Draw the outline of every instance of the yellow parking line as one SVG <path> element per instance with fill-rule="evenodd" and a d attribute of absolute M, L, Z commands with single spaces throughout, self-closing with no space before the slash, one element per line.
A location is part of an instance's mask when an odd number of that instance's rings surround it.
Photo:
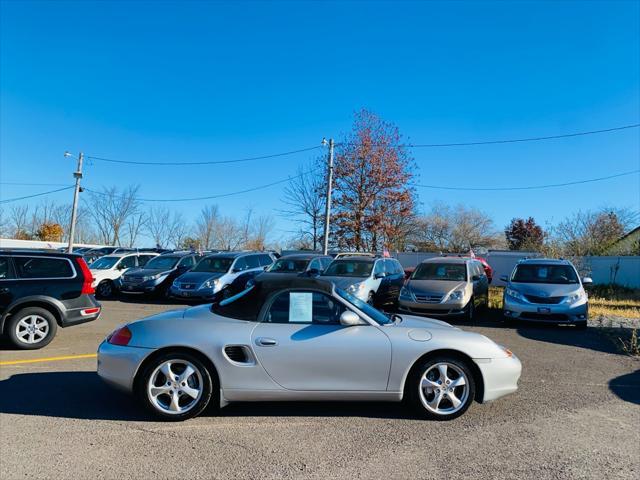
<path fill-rule="evenodd" d="M 4 361 L 0 362 L 0 366 L 13 365 L 34 363 L 49 362 L 67 360 L 81 359 L 90 358 L 96 358 L 98 354 L 80 354 L 78 355 L 73 355 L 53 357 L 20 360 Z"/>

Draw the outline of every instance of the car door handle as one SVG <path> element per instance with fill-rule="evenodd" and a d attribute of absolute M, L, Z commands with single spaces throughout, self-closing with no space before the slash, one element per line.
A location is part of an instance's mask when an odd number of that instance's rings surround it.
<path fill-rule="evenodd" d="M 277 341 L 275 339 L 264 337 L 260 337 L 256 339 L 256 344 L 260 346 L 273 346 L 277 345 Z"/>

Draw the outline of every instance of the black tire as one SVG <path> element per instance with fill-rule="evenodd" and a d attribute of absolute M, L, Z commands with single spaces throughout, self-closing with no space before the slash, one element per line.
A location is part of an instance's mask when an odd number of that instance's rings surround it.
<path fill-rule="evenodd" d="M 474 378 L 470 366 L 464 361 L 454 356 L 442 355 L 425 360 L 414 369 L 408 379 L 408 387 L 407 397 L 409 402 L 412 407 L 420 417 L 432 420 L 441 421 L 445 421 L 452 420 L 464 414 L 474 400 L 476 388 Z M 459 406 L 455 410 L 450 413 L 446 413 L 446 409 L 441 413 L 437 413 L 431 410 L 424 405 L 423 400 L 427 401 L 429 397 L 426 392 L 422 394 L 423 398 L 421 398 L 421 387 L 423 375 L 433 367 L 438 364 L 445 363 L 454 367 L 465 375 L 465 384 L 467 387 L 466 393 L 462 393 L 462 387 L 454 387 L 453 394 L 463 397 Z M 450 393 L 444 393 L 440 405 L 453 407 L 453 403 L 445 397 Z M 448 370 L 457 373 L 453 368 L 449 367 Z"/>
<path fill-rule="evenodd" d="M 580 330 L 584 330 L 588 328 L 588 324 L 586 320 L 584 321 L 576 322 L 575 325 L 576 328 Z"/>
<path fill-rule="evenodd" d="M 36 307 L 28 307 L 20 310 L 10 316 L 5 326 L 5 331 L 11 343 L 17 348 L 27 350 L 33 350 L 42 348 L 49 344 L 55 336 L 57 329 L 57 321 L 53 314 L 44 308 Z M 45 335 L 39 338 L 38 332 L 34 332 L 33 339 L 36 340 L 32 343 L 27 343 L 29 340 L 29 336 L 23 337 L 19 334 L 26 331 L 29 327 L 25 326 L 18 326 L 22 320 L 30 323 L 35 320 L 39 327 L 38 330 L 42 333 L 46 325 L 47 330 Z"/>
<path fill-rule="evenodd" d="M 115 290 L 115 286 L 111 280 L 104 280 L 99 283 L 96 289 L 96 296 L 103 298 L 111 298 L 114 294 Z"/>
<path fill-rule="evenodd" d="M 213 392 L 219 391 L 215 381 L 208 369 L 199 358 L 188 353 L 180 352 L 168 352 L 147 363 L 136 380 L 136 393 L 145 408 L 155 416 L 163 420 L 170 421 L 181 421 L 195 417 L 204 411 L 212 400 L 216 402 Z M 168 361 L 172 361 L 177 363 L 186 362 L 190 363 L 197 372 L 199 372 L 198 382 L 203 381 L 198 386 L 201 390 L 201 394 L 195 403 L 186 411 L 182 413 L 169 413 L 157 407 L 153 402 L 148 391 L 148 387 L 150 379 L 158 367 Z M 175 388 L 180 388 L 178 384 Z"/>

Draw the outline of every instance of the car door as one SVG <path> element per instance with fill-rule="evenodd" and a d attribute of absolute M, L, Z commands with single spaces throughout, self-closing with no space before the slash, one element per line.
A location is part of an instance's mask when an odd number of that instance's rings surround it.
<path fill-rule="evenodd" d="M 342 326 L 339 321 L 340 315 L 346 308 L 340 301 L 324 293 L 306 290 L 286 290 L 271 297 L 263 310 L 261 322 L 257 324 L 252 333 L 252 347 L 260 363 L 274 380 L 285 389 L 309 391 L 386 391 L 391 359 L 391 344 L 387 335 L 374 325 Z"/>
<path fill-rule="evenodd" d="M 392 303 L 397 301 L 401 289 L 404 283 L 404 271 L 398 261 L 394 259 L 389 259 L 385 261 L 386 265 L 385 269 L 386 271 L 386 275 L 385 280 L 388 280 L 388 284 L 387 291 L 388 301 Z"/>
<path fill-rule="evenodd" d="M 114 278 L 117 278 L 124 274 L 128 269 L 136 267 L 136 255 L 131 255 L 121 259 L 116 266 L 116 271 L 115 269 L 116 274 Z"/>
<path fill-rule="evenodd" d="M 475 307 L 481 305 L 484 301 L 484 293 L 483 288 L 482 275 L 478 266 L 480 265 L 479 262 L 473 262 L 469 263 L 470 278 L 473 283 L 473 295 Z"/>
<path fill-rule="evenodd" d="M 13 271 L 10 258 L 9 256 L 0 256 L 0 317 L 6 311 L 16 297 L 18 286 Z"/>

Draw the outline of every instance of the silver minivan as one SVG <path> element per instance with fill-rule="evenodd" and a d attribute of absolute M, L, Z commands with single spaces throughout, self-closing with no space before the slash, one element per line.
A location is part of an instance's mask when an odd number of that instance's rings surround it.
<path fill-rule="evenodd" d="M 501 280 L 507 282 L 503 299 L 503 313 L 507 321 L 520 320 L 551 323 L 570 323 L 582 328 L 587 327 L 588 313 L 588 298 L 583 285 L 592 284 L 592 279 L 588 277 L 581 278 L 572 263 L 563 259 L 525 259 L 518 263 L 509 277 L 502 275 Z"/>
<path fill-rule="evenodd" d="M 435 257 L 423 261 L 415 269 L 400 292 L 399 301 L 399 309 L 408 313 L 432 316 L 464 316 L 469 320 L 473 320 L 478 307 L 488 307 L 488 295 L 489 283 L 483 267 L 479 261 L 472 258 L 456 257 Z"/>

